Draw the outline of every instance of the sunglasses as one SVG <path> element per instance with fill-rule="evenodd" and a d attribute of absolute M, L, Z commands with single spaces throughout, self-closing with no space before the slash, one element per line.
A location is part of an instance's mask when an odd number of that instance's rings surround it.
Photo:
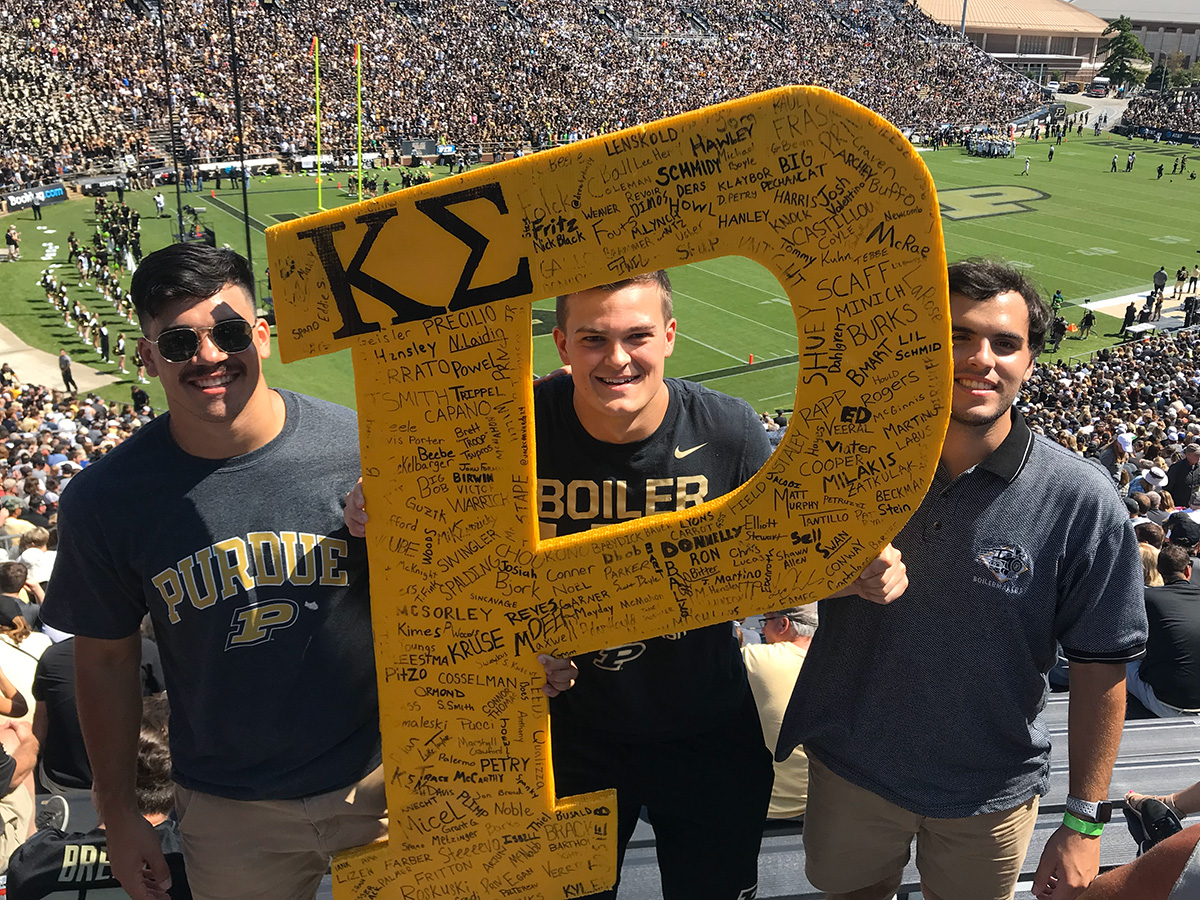
<path fill-rule="evenodd" d="M 156 345 L 163 360 L 174 363 L 188 362 L 198 352 L 202 335 L 206 332 L 218 349 L 227 354 L 241 353 L 251 345 L 253 336 L 253 324 L 239 317 L 221 321 L 211 326 L 196 328 L 185 326 L 171 328 L 162 332 L 157 340 L 146 339 Z"/>

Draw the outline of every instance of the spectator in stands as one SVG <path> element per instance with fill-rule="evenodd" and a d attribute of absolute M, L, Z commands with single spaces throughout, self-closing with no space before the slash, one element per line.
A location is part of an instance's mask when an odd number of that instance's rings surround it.
<path fill-rule="evenodd" d="M 1167 486 L 1168 480 L 1167 474 L 1159 466 L 1153 466 L 1131 480 L 1129 487 L 1130 493 L 1140 491 L 1148 494 L 1159 489 Z"/>
<path fill-rule="evenodd" d="M 23 719 L 4 718 L 0 723 L 0 870 L 6 871 L 9 858 L 17 847 L 25 841 L 32 832 L 34 821 L 34 786 L 32 774 L 38 757 L 38 743 L 28 722 Z"/>
<path fill-rule="evenodd" d="M 6 496 L 0 503 L 8 513 L 8 517 L 3 526 L 3 533 L 14 536 L 20 536 L 36 527 L 33 523 L 22 518 L 25 508 L 25 503 L 17 496 Z"/>
<path fill-rule="evenodd" d="M 1167 471 L 1167 490 L 1175 497 L 1183 499 L 1190 498 L 1200 485 L 1200 444 L 1192 442 L 1186 445 L 1184 449 L 1184 458 L 1172 464 Z"/>
<path fill-rule="evenodd" d="M 9 679 L 4 671 L 0 668 L 0 716 L 18 719 L 23 719 L 30 710 L 29 702 L 26 695 Z"/>
<path fill-rule="evenodd" d="M 31 626 L 36 626 L 40 619 L 40 603 L 44 595 L 38 585 L 27 583 L 28 567 L 22 562 L 0 562 L 0 621 L 6 620 L 11 621 L 20 617 Z"/>
<path fill-rule="evenodd" d="M 42 749 L 38 773 L 39 781 L 52 792 L 61 793 L 74 789 L 91 789 L 92 777 L 77 713 L 74 654 L 74 639 L 69 636 L 45 649 L 38 661 L 31 689 L 35 707 L 33 727 Z M 164 692 L 165 688 L 157 645 L 153 642 L 153 631 L 147 618 L 142 624 L 140 678 L 142 699 Z"/>
<path fill-rule="evenodd" d="M 1037 819 L 1038 796 L 1048 791 L 1049 741 L 1038 721 L 1058 641 L 1070 662 L 1070 813 L 1046 844 L 1032 885 L 1036 895 L 1082 890 L 1098 873 L 1101 821 L 1123 721 L 1125 665 L 1143 653 L 1146 627 L 1140 559 L 1132 528 L 1107 479 L 1093 466 L 1034 436 L 1013 402 L 1034 370 L 1051 315 L 1033 285 L 1017 270 L 985 260 L 963 260 L 948 270 L 954 371 L 950 423 L 933 485 L 895 541 L 909 569 L 910 592 L 891 608 L 858 601 L 827 603 L 783 723 L 777 756 L 802 743 L 809 758 L 809 797 L 804 830 L 807 876 L 833 897 L 887 898 L 897 890 L 916 835 L 923 893 L 951 900 L 1011 896 Z M 954 741 L 926 741 L 928 734 L 960 736 Z M 994 615 L 978 616 L 984 602 Z"/>
<path fill-rule="evenodd" d="M 1157 491 L 1150 491 L 1146 493 L 1150 501 L 1150 508 L 1147 514 L 1147 518 L 1152 522 L 1161 526 L 1168 516 L 1168 513 L 1162 509 L 1162 494 Z M 1164 471 L 1159 467 L 1154 467 L 1159 471 Z"/>
<path fill-rule="evenodd" d="M 38 584 L 44 588 L 50 577 L 57 554 L 49 549 L 50 539 L 50 531 L 41 527 L 36 527 L 21 535 L 19 540 L 17 560 L 29 568 L 27 580 Z"/>
<path fill-rule="evenodd" d="M 1188 583 L 1192 572 L 1192 563 L 1188 551 L 1179 545 L 1167 545 L 1158 555 L 1158 568 L 1164 582 L 1163 586 L 1146 588 L 1145 598 L 1149 627 L 1145 659 L 1128 663 L 1127 688 L 1148 710 L 1161 717 L 1200 715 L 1200 586 Z"/>
<path fill-rule="evenodd" d="M 1154 799 L 1165 805 L 1177 818 L 1181 820 L 1192 814 L 1200 812 L 1200 781 L 1174 794 L 1164 796 L 1144 795 L 1131 790 L 1126 795 L 1126 805 L 1136 811 L 1148 799 Z"/>
<path fill-rule="evenodd" d="M 1200 824 L 1172 835 L 1151 847 L 1144 855 L 1097 878 L 1076 900 L 1170 900 L 1195 900 L 1200 894 L 1196 886 L 1200 881 Z"/>
<path fill-rule="evenodd" d="M 65 833 L 66 822 L 55 827 L 39 829 L 12 857 L 8 868 L 7 888 L 9 900 L 41 900 L 59 896 L 66 882 L 73 894 L 87 892 L 89 896 L 121 891 L 109 866 L 88 862 L 104 858 L 107 842 L 105 823 L 102 819 L 91 832 Z M 157 708 L 167 701 L 147 698 L 138 740 L 136 763 L 135 798 L 137 811 L 153 829 L 170 873 L 170 887 L 163 896 L 172 900 L 191 900 L 192 896 L 184 863 L 179 828 L 171 815 L 174 807 L 170 752 L 164 726 L 165 712 Z"/>
<path fill-rule="evenodd" d="M 1189 580 L 1194 584 L 1200 585 L 1200 560 L 1196 556 L 1197 547 L 1200 543 L 1200 525 L 1185 512 L 1176 512 L 1168 519 L 1165 529 L 1167 543 L 1183 548 L 1190 555 L 1192 572 Z"/>
<path fill-rule="evenodd" d="M 0 666 L 26 699 L 31 697 L 35 671 L 39 658 L 50 644 L 50 640 L 43 634 L 32 631 L 27 621 L 22 616 L 8 617 L 0 612 Z M 34 710 L 30 708 L 18 715 L 32 723 Z"/>
<path fill-rule="evenodd" d="M 1162 576 L 1158 570 L 1158 562 L 1159 550 L 1149 544 L 1140 543 L 1139 548 L 1141 556 L 1143 569 L 1143 579 L 1146 586 L 1158 586 L 1164 584 Z"/>
<path fill-rule="evenodd" d="M 1152 522 L 1146 522 L 1135 527 L 1135 534 L 1140 544 L 1145 544 L 1157 550 L 1163 546 L 1165 539 L 1165 532 L 1161 526 Z"/>
<path fill-rule="evenodd" d="M 356 422 L 352 412 L 325 402 L 268 388 L 261 366 L 270 351 L 270 329 L 255 316 L 253 276 L 245 260 L 230 250 L 179 243 L 146 256 L 133 278 L 132 293 L 144 334 L 138 341 L 149 372 L 159 378 L 171 415 L 156 419 L 120 448 L 78 475 L 62 496 L 59 556 L 49 590 L 46 622 L 75 636 L 78 710 L 91 761 L 94 795 L 109 830 L 109 855 L 114 873 L 131 895 L 141 894 L 146 876 L 162 891 L 170 875 L 157 839 L 133 811 L 132 739 L 138 728 L 136 679 L 142 615 L 151 614 L 172 696 L 173 718 L 189 723 L 185 734 L 175 729 L 172 747 L 177 799 L 190 879 L 198 894 L 300 900 L 315 894 L 333 853 L 386 835 L 386 813 L 364 542 L 350 540 L 342 528 L 342 498 L 360 472 Z M 318 584 L 229 582 L 222 604 L 187 603 L 180 592 L 164 594 L 160 574 L 175 572 L 180 558 L 212 559 L 211 542 L 221 536 L 265 531 L 285 541 L 299 531 L 325 535 L 338 546 Z M 133 482 L 155 486 L 155 501 L 141 518 L 111 516 L 114 491 Z M 272 601 L 289 624 L 238 615 L 232 630 L 225 609 Z M 256 704 L 230 704 L 227 699 L 251 681 L 274 709 L 265 717 Z M 321 728 L 307 729 L 314 703 L 321 707 Z M 229 500 L 270 494 L 270 505 Z M 196 383 L 221 386 L 218 392 L 198 391 Z"/>
<path fill-rule="evenodd" d="M 1146 494 L 1138 492 L 1131 492 L 1126 498 L 1126 503 L 1130 513 L 1130 523 L 1134 526 L 1150 522 L 1146 514 L 1149 510 L 1150 504 L 1149 498 Z"/>
<path fill-rule="evenodd" d="M 765 614 L 763 618 L 763 643 L 743 646 L 742 654 L 767 748 L 773 753 L 778 740 L 780 726 L 806 653 L 817 627 L 816 603 Z M 775 777 L 768 814 L 769 819 L 793 819 L 803 816 L 807 800 L 808 766 L 803 749 L 797 746 L 786 760 L 774 762 Z"/>

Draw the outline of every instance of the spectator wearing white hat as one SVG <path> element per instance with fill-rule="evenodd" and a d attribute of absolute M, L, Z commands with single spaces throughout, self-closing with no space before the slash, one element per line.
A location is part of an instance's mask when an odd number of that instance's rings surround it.
<path fill-rule="evenodd" d="M 1160 466 L 1152 466 L 1130 482 L 1130 493 L 1139 491 L 1147 494 L 1167 486 L 1168 480 L 1166 472 Z"/>

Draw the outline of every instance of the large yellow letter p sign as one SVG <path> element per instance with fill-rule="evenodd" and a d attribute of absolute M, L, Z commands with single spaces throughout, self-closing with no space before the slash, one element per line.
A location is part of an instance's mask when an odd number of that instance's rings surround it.
<path fill-rule="evenodd" d="M 948 418 L 949 342 L 945 263 L 937 202 L 928 174 L 907 141 L 885 121 L 858 105 L 818 88 L 786 88 L 514 161 L 273 228 L 267 233 L 283 356 L 288 360 L 352 346 L 371 531 L 372 603 L 391 829 L 389 843 L 342 855 L 333 866 L 338 898 L 561 900 L 607 888 L 616 881 L 613 793 L 555 797 L 539 651 L 569 656 L 820 598 L 853 579 L 914 511 L 931 479 Z M 649 518 L 638 515 L 603 530 L 538 542 L 533 440 L 530 302 L 652 270 L 732 254 L 753 258 L 780 279 L 795 312 L 799 338 L 796 410 L 782 446 L 754 478 L 726 497 Z M 565 485 L 573 500 L 618 508 L 624 497 L 617 483 Z M 247 623 L 247 635 L 269 628 L 266 620 Z"/>

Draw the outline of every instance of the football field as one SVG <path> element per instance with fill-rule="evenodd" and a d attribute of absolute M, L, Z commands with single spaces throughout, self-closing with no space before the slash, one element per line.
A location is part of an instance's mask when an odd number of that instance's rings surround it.
<path fill-rule="evenodd" d="M 921 154 L 937 183 L 949 259 L 979 254 L 1005 259 L 1025 269 L 1043 287 L 1046 297 L 1060 289 L 1068 301 L 1067 320 L 1077 322 L 1084 310 L 1077 304 L 1148 291 L 1153 271 L 1164 265 L 1172 277 L 1181 264 L 1190 270 L 1200 259 L 1200 181 L 1170 173 L 1183 148 L 1086 132 L 1055 147 L 1053 162 L 1046 159 L 1052 142 L 1021 141 L 1016 159 L 972 158 L 957 148 Z M 780 285 L 764 268 L 742 257 L 725 257 L 672 270 L 679 335 L 667 374 L 691 378 L 747 400 L 760 412 L 793 406 L 798 354 L 794 317 Z M 86 240 L 94 226 L 90 199 L 48 207 L 39 232 L 28 211 L 16 214 L 25 238 L 25 263 L 0 267 L 0 313 L 18 335 L 33 345 L 54 350 L 64 341 L 61 321 L 49 315 L 35 283 L 43 266 L 66 260 L 66 231 L 73 228 Z M 312 176 L 254 178 L 249 189 L 250 248 L 263 292 L 266 280 L 265 227 L 318 210 L 317 191 Z M 348 351 L 282 366 L 275 357 L 267 362 L 270 382 L 353 405 L 353 383 Z M 183 203 L 204 209 L 198 217 L 215 230 L 218 242 L 246 252 L 240 190 L 226 186 L 213 198 L 211 182 L 202 191 L 183 195 Z M 534 368 L 539 374 L 559 364 L 552 343 L 553 299 L 534 304 Z M 128 192 L 126 198 L 143 213 L 143 246 L 151 249 L 169 242 L 174 218 L 154 219 L 151 192 Z M 1064 358 L 1113 343 L 1120 323 L 1102 314 L 1090 340 L 1069 335 L 1056 356 Z M 332 173 L 322 187 L 322 203 L 327 209 L 356 200 L 345 192 L 347 173 Z M 128 387 L 118 383 L 105 392 L 118 400 L 128 397 Z M 1130 150 L 1138 154 L 1132 173 L 1123 171 Z M 168 212 L 175 211 L 174 191 L 167 192 Z M 62 269 L 74 294 L 73 270 Z M 1112 156 L 1118 155 L 1118 173 L 1110 173 Z M 1029 176 L 1022 174 L 1026 156 L 1031 159 Z M 397 182 L 397 169 L 380 175 Z M 28 261 L 42 258 L 37 269 Z M 1200 167 L 1200 156 L 1188 168 Z"/>

